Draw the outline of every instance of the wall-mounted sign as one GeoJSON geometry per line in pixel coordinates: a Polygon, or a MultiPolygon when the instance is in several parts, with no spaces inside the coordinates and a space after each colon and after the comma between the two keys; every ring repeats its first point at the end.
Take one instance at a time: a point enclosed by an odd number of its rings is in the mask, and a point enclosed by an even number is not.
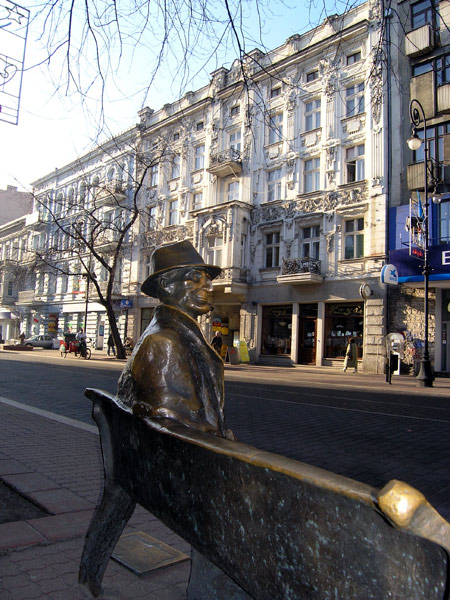
{"type": "Polygon", "coordinates": [[[120,302],[120,308],[123,309],[127,309],[132,308],[132,301],[129,299],[121,299],[120,302]]]}
{"type": "Polygon", "coordinates": [[[381,282],[382,283],[390,285],[398,285],[399,281],[398,280],[398,271],[396,266],[391,264],[387,264],[382,267],[380,278],[381,282]]]}

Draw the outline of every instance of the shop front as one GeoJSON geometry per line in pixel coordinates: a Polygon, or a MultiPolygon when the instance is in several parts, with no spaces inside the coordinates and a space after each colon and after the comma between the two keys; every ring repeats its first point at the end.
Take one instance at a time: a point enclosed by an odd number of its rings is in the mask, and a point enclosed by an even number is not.
{"type": "Polygon", "coordinates": [[[268,355],[291,356],[292,316],[292,305],[278,305],[276,306],[262,306],[262,322],[261,355],[268,355]]]}
{"type": "Polygon", "coordinates": [[[357,346],[358,354],[358,359],[362,359],[363,347],[364,315],[364,304],[361,302],[353,303],[327,303],[325,309],[325,358],[329,359],[344,358],[349,338],[354,338],[357,346]]]}

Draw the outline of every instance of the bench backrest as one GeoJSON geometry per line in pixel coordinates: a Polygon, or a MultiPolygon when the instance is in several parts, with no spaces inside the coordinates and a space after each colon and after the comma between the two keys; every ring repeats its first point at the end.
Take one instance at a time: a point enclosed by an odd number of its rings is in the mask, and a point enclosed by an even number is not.
{"type": "Polygon", "coordinates": [[[248,445],[219,438],[177,425],[166,429],[151,421],[136,417],[114,399],[92,390],[90,396],[94,401],[94,416],[99,424],[104,450],[112,453],[115,480],[140,504],[155,515],[235,581],[253,598],[258,600],[289,599],[323,599],[380,600],[386,598],[435,600],[445,598],[448,579],[448,556],[444,549],[430,541],[394,528],[378,510],[374,501],[376,490],[366,485],[282,456],[260,451],[248,445]]]}

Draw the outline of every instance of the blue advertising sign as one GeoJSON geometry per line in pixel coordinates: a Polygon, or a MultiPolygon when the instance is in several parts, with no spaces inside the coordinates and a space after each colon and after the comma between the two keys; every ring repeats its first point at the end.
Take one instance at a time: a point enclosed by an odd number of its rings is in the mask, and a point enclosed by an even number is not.
{"type": "Polygon", "coordinates": [[[121,299],[120,302],[120,308],[123,309],[127,309],[132,308],[132,301],[129,299],[121,299]]]}
{"type": "MultiPolygon", "coordinates": [[[[423,260],[416,260],[421,257],[415,257],[411,256],[408,249],[403,249],[399,250],[393,250],[389,252],[389,260],[398,270],[399,283],[412,282],[416,281],[418,282],[423,281],[423,260]]],[[[450,244],[442,244],[429,247],[429,264],[431,271],[429,278],[431,281],[446,280],[450,279],[450,244]]]]}

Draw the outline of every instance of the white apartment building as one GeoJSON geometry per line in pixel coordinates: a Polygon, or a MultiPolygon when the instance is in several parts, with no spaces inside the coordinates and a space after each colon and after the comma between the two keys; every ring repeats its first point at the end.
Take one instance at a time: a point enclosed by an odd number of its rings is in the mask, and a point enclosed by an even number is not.
{"type": "MultiPolygon", "coordinates": [[[[62,336],[66,332],[74,333],[83,326],[97,349],[104,349],[109,331],[109,325],[105,306],[100,302],[93,278],[98,284],[101,292],[105,294],[109,276],[107,270],[98,258],[104,258],[108,264],[113,258],[121,229],[133,212],[133,199],[136,187],[135,174],[135,130],[131,129],[79,159],[34,182],[34,197],[33,212],[26,217],[29,251],[35,262],[26,286],[18,294],[17,305],[22,315],[22,328],[27,336],[46,333],[62,336]],[[90,252],[83,239],[93,239],[90,252]]],[[[127,293],[129,282],[133,240],[131,231],[122,244],[112,289],[112,305],[122,333],[128,335],[127,293]]]]}
{"type": "MultiPolygon", "coordinates": [[[[147,277],[151,253],[159,245],[190,238],[207,262],[222,266],[222,274],[213,282],[215,311],[202,324],[207,337],[212,336],[212,324],[222,326],[224,340],[229,346],[245,340],[252,361],[329,365],[342,361],[349,336],[356,339],[364,370],[382,372],[385,325],[385,288],[378,281],[386,257],[385,112],[383,105],[383,65],[378,61],[381,30],[381,2],[367,2],[343,15],[331,17],[309,33],[292,36],[282,46],[264,54],[256,49],[243,60],[213,73],[209,84],[158,110],[143,108],[138,125],[116,140],[34,183],[36,199],[33,215],[27,218],[35,248],[63,243],[52,220],[38,201],[55,202],[64,218],[76,224],[92,203],[102,220],[119,203],[132,203],[142,174],[145,180],[136,197],[140,214],[123,246],[121,275],[116,282],[115,306],[122,333],[137,339],[148,324],[156,301],[140,293],[140,284],[147,277]]],[[[87,323],[88,335],[95,338],[97,348],[102,348],[108,328],[104,307],[97,302],[92,282],[36,267],[34,288],[20,291],[18,304],[27,317],[27,333],[43,333],[56,314],[58,332],[87,323]]],[[[59,257],[68,263],[76,257],[69,246],[59,257]]],[[[95,267],[95,278],[101,278],[101,267],[95,267]]]]}

